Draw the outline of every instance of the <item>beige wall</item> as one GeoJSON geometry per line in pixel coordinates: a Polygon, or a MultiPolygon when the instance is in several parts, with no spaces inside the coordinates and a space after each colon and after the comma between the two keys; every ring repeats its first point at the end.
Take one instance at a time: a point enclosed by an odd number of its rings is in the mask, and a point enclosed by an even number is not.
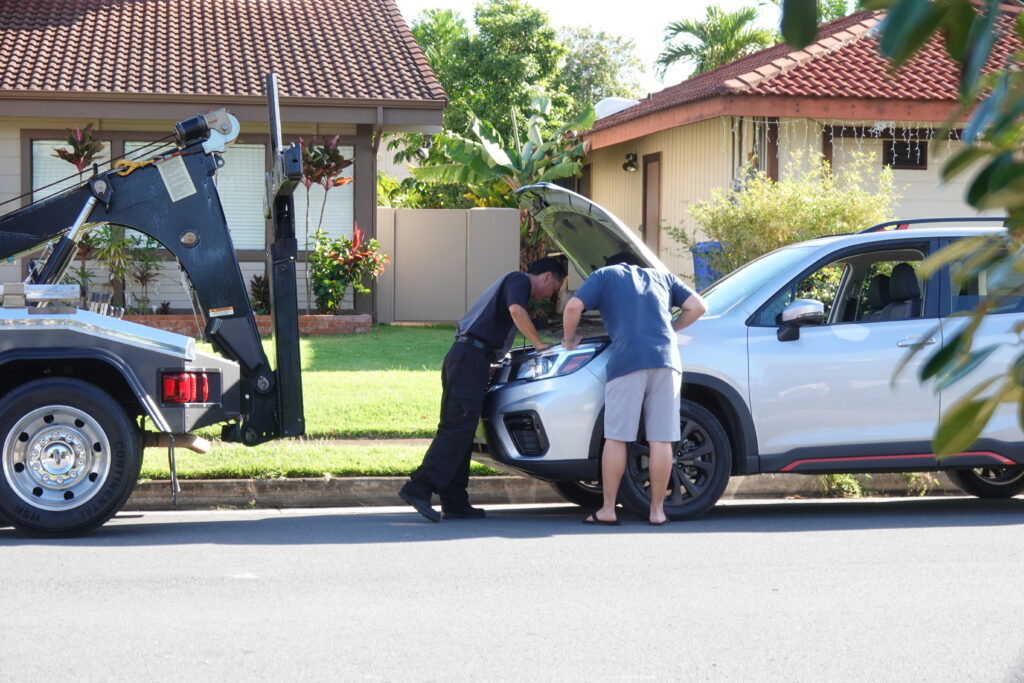
{"type": "MultiPolygon", "coordinates": [[[[15,197],[21,193],[21,163],[20,130],[23,126],[16,121],[8,120],[0,120],[0,202],[4,202],[15,197]]],[[[0,213],[5,213],[20,206],[19,202],[11,202],[0,206],[0,213]]]]}
{"type": "MultiPolygon", "coordinates": [[[[728,125],[720,118],[658,133],[627,143],[595,151],[591,155],[591,197],[630,226],[639,226],[642,219],[643,179],[642,160],[646,154],[660,153],[662,174],[661,197],[662,225],[679,226],[691,231],[696,228],[687,210],[691,203],[708,197],[714,187],[728,187],[731,182],[731,135],[728,125]],[[626,153],[636,153],[640,170],[628,174],[622,168],[626,153]]],[[[692,276],[692,258],[682,247],[662,232],[659,257],[673,271],[687,278],[692,276]]]]}
{"type": "Polygon", "coordinates": [[[518,270],[519,212],[513,209],[422,210],[378,208],[378,238],[384,251],[391,256],[391,264],[378,281],[376,309],[378,322],[450,322],[458,320],[475,300],[495,279],[508,272],[518,270]]]}

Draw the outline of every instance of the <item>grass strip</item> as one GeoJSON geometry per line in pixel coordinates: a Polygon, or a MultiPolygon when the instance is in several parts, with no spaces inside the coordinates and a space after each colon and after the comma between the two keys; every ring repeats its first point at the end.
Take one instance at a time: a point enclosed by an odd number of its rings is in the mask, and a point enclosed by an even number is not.
{"type": "MultiPolygon", "coordinates": [[[[421,462],[426,447],[420,445],[340,443],[290,438],[250,447],[216,441],[210,453],[200,454],[180,448],[175,451],[178,476],[183,479],[270,478],[385,476],[408,476],[421,462]]],[[[145,479],[168,479],[170,475],[168,464],[167,450],[163,448],[146,448],[140,478],[145,479]]],[[[481,476],[501,474],[494,470],[474,462],[471,466],[471,476],[481,476]]]]}

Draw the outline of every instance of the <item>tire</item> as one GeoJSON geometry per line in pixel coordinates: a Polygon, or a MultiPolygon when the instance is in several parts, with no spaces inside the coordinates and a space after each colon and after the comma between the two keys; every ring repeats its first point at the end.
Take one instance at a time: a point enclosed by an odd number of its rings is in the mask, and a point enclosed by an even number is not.
{"type": "Polygon", "coordinates": [[[1024,491],[1024,467],[1018,466],[1012,467],[984,467],[947,470],[947,474],[954,484],[964,492],[982,498],[993,499],[1013,497],[1024,491]]]}
{"type": "MultiPolygon", "coordinates": [[[[684,399],[680,405],[681,440],[673,444],[673,465],[664,506],[667,518],[674,520],[693,519],[703,514],[714,506],[724,491],[731,473],[732,458],[730,442],[725,431],[713,414],[698,404],[684,399]]],[[[646,443],[638,441],[627,444],[627,464],[619,494],[620,500],[629,511],[644,518],[648,517],[650,504],[648,458],[649,449],[646,443]]]]}
{"type": "Polygon", "coordinates": [[[551,483],[560,496],[567,501],[584,508],[593,509],[601,507],[603,503],[603,495],[600,481],[559,481],[551,483]]]}
{"type": "Polygon", "coordinates": [[[48,378],[31,382],[14,389],[0,401],[0,517],[6,517],[20,530],[37,535],[69,535],[87,531],[103,524],[123,507],[137,482],[142,459],[138,430],[118,403],[105,392],[86,382],[67,378],[48,378]]]}

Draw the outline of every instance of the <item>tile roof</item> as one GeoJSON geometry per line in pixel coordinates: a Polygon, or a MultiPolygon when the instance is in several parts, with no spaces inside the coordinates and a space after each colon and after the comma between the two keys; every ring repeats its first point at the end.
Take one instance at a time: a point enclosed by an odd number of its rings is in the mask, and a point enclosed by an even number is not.
{"type": "MultiPolygon", "coordinates": [[[[884,12],[861,11],[822,26],[814,43],[797,52],[784,43],[756,52],[717,69],[701,74],[649,96],[638,104],[595,123],[592,132],[605,129],[655,113],[700,100],[723,95],[769,95],[812,98],[854,98],[957,102],[960,68],[946,55],[943,43],[934,38],[898,71],[890,73],[888,61],[879,54],[876,27],[884,17],[884,12]]],[[[997,41],[990,64],[1002,64],[1013,51],[1023,49],[1010,24],[1016,14],[1012,11],[999,19],[1004,35],[997,41]]]]}
{"type": "Polygon", "coordinates": [[[340,98],[376,101],[412,100],[444,104],[446,96],[392,0],[0,0],[0,55],[4,55],[0,79],[0,98],[5,91],[143,95],[261,96],[264,73],[277,72],[281,97],[306,98],[340,98]]]}

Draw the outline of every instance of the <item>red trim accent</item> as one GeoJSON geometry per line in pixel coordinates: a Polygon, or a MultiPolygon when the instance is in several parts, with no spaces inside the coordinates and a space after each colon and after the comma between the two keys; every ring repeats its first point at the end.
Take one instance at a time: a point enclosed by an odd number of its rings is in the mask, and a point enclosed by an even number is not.
{"type": "Polygon", "coordinates": [[[896,230],[906,230],[909,228],[909,224],[905,223],[897,225],[896,230]]]}
{"type": "MultiPolygon", "coordinates": [[[[803,464],[810,463],[844,462],[853,461],[866,461],[922,458],[935,459],[935,454],[925,454],[890,455],[882,456],[845,457],[835,458],[809,459],[798,460],[791,463],[782,468],[779,472],[788,472],[803,464]]],[[[974,456],[982,456],[991,457],[1003,465],[1014,466],[1019,464],[1003,456],[992,452],[982,451],[978,452],[965,452],[947,457],[974,456]]]]}

